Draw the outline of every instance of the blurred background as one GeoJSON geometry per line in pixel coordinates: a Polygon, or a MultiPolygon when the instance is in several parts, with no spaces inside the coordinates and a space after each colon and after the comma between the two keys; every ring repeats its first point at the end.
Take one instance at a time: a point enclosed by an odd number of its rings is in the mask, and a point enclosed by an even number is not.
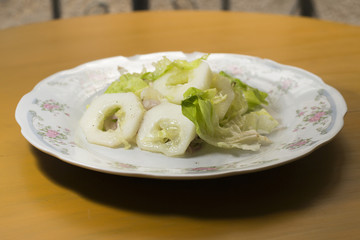
{"type": "Polygon", "coordinates": [[[21,25],[46,21],[54,19],[67,18],[90,15],[106,14],[127,12],[146,9],[155,11],[168,10],[219,10],[232,11],[255,12],[289,15],[298,15],[360,26],[360,0],[147,0],[61,0],[0,0],[0,29],[4,29],[21,25]]]}

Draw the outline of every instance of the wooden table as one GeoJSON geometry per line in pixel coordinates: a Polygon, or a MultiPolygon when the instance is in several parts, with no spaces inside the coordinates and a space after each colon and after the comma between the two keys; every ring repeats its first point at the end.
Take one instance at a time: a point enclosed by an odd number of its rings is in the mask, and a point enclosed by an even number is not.
{"type": "Polygon", "coordinates": [[[144,12],[80,18],[29,25],[0,31],[0,77],[2,85],[0,89],[1,122],[2,131],[0,141],[0,239],[268,239],[359,239],[360,231],[360,27],[295,17],[227,12],[185,12],[144,12]],[[216,52],[247,54],[272,59],[278,62],[303,68],[320,76],[328,84],[338,89],[343,95],[348,105],[348,112],[345,118],[345,126],[333,141],[300,160],[284,166],[261,172],[231,177],[208,180],[177,181],[133,178],[103,174],[73,166],[41,152],[30,145],[22,136],[14,117],[15,107],[22,96],[29,91],[42,79],[54,73],[92,60],[119,55],[129,56],[159,51],[216,52]]]}

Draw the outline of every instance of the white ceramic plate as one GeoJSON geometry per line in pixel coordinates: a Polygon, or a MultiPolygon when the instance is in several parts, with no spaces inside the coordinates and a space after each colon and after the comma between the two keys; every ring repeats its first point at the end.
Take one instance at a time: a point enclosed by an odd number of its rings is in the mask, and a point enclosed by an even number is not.
{"type": "Polygon", "coordinates": [[[152,71],[151,63],[160,59],[165,56],[171,59],[185,59],[190,60],[200,57],[203,53],[185,54],[181,52],[163,52],[129,57],[116,57],[89,62],[75,68],[57,73],[43,80],[29,93],[23,96],[16,109],[16,119],[21,127],[22,134],[31,144],[42,151],[74,165],[102,172],[121,175],[157,178],[193,179],[200,178],[210,178],[259,171],[280,165],[302,157],[333,138],[341,129],[343,125],[343,118],[347,110],[346,102],[338,91],[324,83],[319,77],[298,68],[282,65],[272,61],[248,56],[232,54],[211,54],[208,61],[213,71],[224,71],[239,78],[250,85],[268,93],[269,111],[281,124],[280,129],[268,136],[274,142],[270,145],[263,147],[257,152],[251,152],[236,150],[225,150],[207,146],[190,156],[179,158],[167,157],[161,154],[142,151],[135,147],[129,150],[109,148],[88,144],[80,132],[78,123],[87,105],[95,95],[102,93],[110,83],[119,77],[118,66],[124,67],[130,72],[140,72],[145,67],[152,71]]]}

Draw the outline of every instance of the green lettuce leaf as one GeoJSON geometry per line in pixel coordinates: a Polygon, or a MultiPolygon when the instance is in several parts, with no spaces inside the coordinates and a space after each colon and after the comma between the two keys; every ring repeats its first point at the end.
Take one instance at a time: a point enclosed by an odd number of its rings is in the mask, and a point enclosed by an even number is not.
{"type": "Polygon", "coordinates": [[[143,75],[142,73],[142,78],[146,80],[147,81],[154,81],[162,76],[169,70],[169,66],[172,62],[167,57],[163,57],[163,59],[162,59],[157,62],[153,63],[153,65],[155,68],[155,70],[151,72],[145,72],[143,75]]]}
{"type": "Polygon", "coordinates": [[[128,73],[123,75],[118,79],[120,80],[115,81],[106,89],[105,93],[115,93],[128,92],[132,92],[139,96],[140,92],[145,88],[149,86],[142,78],[142,75],[137,73],[128,73]]]}
{"type": "Polygon", "coordinates": [[[210,144],[222,148],[237,148],[245,150],[251,150],[255,151],[259,149],[262,144],[266,144],[270,142],[266,137],[262,136],[255,130],[251,130],[243,131],[242,129],[244,122],[244,118],[239,114],[220,123],[219,119],[214,109],[211,99],[214,95],[210,92],[201,90],[194,88],[189,88],[184,94],[184,99],[181,104],[182,106],[182,114],[185,116],[195,124],[197,134],[201,139],[210,144]]]}
{"type": "Polygon", "coordinates": [[[277,120],[272,117],[265,109],[261,109],[261,110],[248,113],[243,116],[244,120],[243,127],[244,130],[255,130],[261,134],[268,134],[272,132],[278,125],[279,124],[277,120]]]}
{"type": "Polygon", "coordinates": [[[115,81],[106,89],[105,93],[113,93],[128,92],[132,92],[139,96],[139,95],[143,89],[149,86],[149,82],[155,81],[166,73],[171,71],[172,75],[167,84],[172,85],[187,83],[189,75],[188,72],[198,67],[202,61],[207,59],[208,55],[202,57],[189,62],[185,60],[176,60],[172,61],[165,57],[157,62],[154,63],[155,70],[150,72],[144,71],[141,73],[128,73],[121,75],[119,79],[115,81]]]}
{"type": "Polygon", "coordinates": [[[184,72],[192,70],[198,67],[202,61],[207,59],[209,55],[205,55],[201,57],[190,62],[189,62],[185,60],[176,60],[172,61],[165,57],[159,61],[154,63],[155,70],[151,72],[147,72],[143,74],[142,73],[142,78],[148,81],[155,81],[166,73],[171,72],[174,76],[172,82],[169,82],[169,84],[174,85],[183,83],[188,82],[183,78],[188,74],[184,74],[184,72]]]}
{"type": "Polygon", "coordinates": [[[248,110],[246,111],[250,112],[260,108],[262,104],[267,105],[268,103],[266,100],[268,94],[250,86],[244,83],[240,80],[231,76],[226,73],[222,71],[219,74],[230,79],[233,84],[235,85],[235,89],[237,88],[241,89],[246,100],[248,105],[248,110]]]}
{"type": "Polygon", "coordinates": [[[221,120],[222,124],[223,125],[232,119],[241,117],[244,114],[249,111],[249,107],[248,102],[245,97],[245,96],[242,85],[240,84],[232,84],[232,88],[235,95],[234,99],[231,104],[224,117],[225,118],[221,120]]]}

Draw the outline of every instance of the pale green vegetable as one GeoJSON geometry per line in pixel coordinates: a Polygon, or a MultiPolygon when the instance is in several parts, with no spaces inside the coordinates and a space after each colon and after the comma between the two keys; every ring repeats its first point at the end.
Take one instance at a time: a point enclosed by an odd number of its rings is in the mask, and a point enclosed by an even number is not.
{"type": "Polygon", "coordinates": [[[273,118],[265,109],[261,109],[261,110],[248,113],[243,116],[244,120],[243,127],[244,130],[255,130],[261,134],[268,134],[272,132],[278,125],[278,121],[273,118]]]}
{"type": "Polygon", "coordinates": [[[239,79],[233,77],[222,71],[219,74],[230,79],[231,81],[235,86],[234,90],[237,91],[237,89],[241,89],[246,100],[248,105],[248,107],[247,111],[251,111],[255,110],[260,107],[261,107],[262,104],[269,104],[266,100],[268,94],[250,86],[244,83],[239,79]]]}
{"type": "MultiPolygon", "coordinates": [[[[267,93],[261,91],[224,72],[216,73],[212,72],[209,65],[206,61],[208,54],[193,61],[179,60],[172,61],[165,57],[153,64],[155,69],[151,71],[144,70],[140,73],[130,73],[122,74],[118,80],[113,82],[105,91],[106,95],[113,93],[134,93],[140,103],[146,110],[145,117],[141,119],[141,123],[136,139],[137,145],[144,150],[162,153],[169,156],[182,155],[196,135],[205,142],[221,148],[236,148],[256,151],[263,145],[270,143],[270,139],[260,134],[270,134],[279,124],[262,106],[267,104],[267,93]]],[[[103,117],[102,128],[96,130],[93,135],[104,135],[103,143],[97,144],[116,146],[120,144],[126,145],[128,140],[123,137],[118,137],[119,133],[115,135],[115,131],[119,131],[123,124],[124,114],[123,107],[117,107],[109,110],[108,114],[103,117]],[[111,144],[107,143],[110,137],[114,138],[111,144]],[[115,125],[115,130],[110,129],[115,125]]],[[[124,99],[125,103],[131,99],[124,99]]],[[[99,141],[95,137],[93,142],[99,141]]]]}
{"type": "Polygon", "coordinates": [[[139,95],[143,89],[149,86],[149,82],[152,82],[158,79],[167,73],[171,73],[171,77],[167,80],[166,84],[169,85],[185,84],[189,79],[189,72],[194,69],[198,67],[209,55],[206,55],[202,57],[189,62],[185,60],[176,60],[172,61],[165,57],[157,62],[154,63],[155,70],[150,72],[134,73],[128,73],[121,75],[119,79],[115,81],[106,89],[105,93],[111,93],[132,92],[139,96],[139,95]]]}
{"type": "Polygon", "coordinates": [[[151,72],[147,72],[142,75],[142,78],[147,80],[150,81],[154,81],[158,79],[166,73],[171,72],[173,76],[176,80],[171,84],[176,84],[177,81],[183,81],[181,76],[184,75],[184,71],[187,71],[192,70],[196,68],[200,65],[202,61],[207,59],[208,55],[205,55],[202,57],[194,60],[190,62],[189,62],[185,60],[176,60],[172,61],[167,58],[168,57],[163,57],[163,59],[153,64],[155,68],[155,70],[151,72]]]}
{"type": "Polygon", "coordinates": [[[139,95],[144,88],[148,87],[148,84],[142,79],[142,75],[137,73],[128,73],[123,75],[118,79],[120,80],[115,81],[109,86],[105,92],[106,93],[121,93],[132,92],[139,96],[139,95]]]}
{"type": "Polygon", "coordinates": [[[183,155],[193,139],[195,138],[196,134],[194,124],[182,114],[181,107],[180,105],[164,102],[152,108],[145,113],[142,123],[137,135],[136,141],[139,148],[145,150],[153,152],[159,152],[169,156],[176,156],[183,155]]]}
{"type": "Polygon", "coordinates": [[[80,120],[80,126],[82,129],[88,142],[91,143],[108,147],[118,147],[122,146],[129,149],[131,146],[130,142],[133,141],[140,126],[145,111],[141,103],[134,93],[112,93],[110,94],[104,94],[97,97],[93,100],[80,120]]]}
{"type": "Polygon", "coordinates": [[[184,95],[185,99],[182,103],[182,113],[195,124],[196,132],[201,139],[212,145],[223,148],[237,148],[247,150],[258,150],[262,144],[267,144],[270,142],[266,137],[262,136],[255,130],[251,130],[243,131],[242,129],[244,122],[244,118],[240,115],[236,115],[220,123],[219,118],[214,110],[213,104],[211,100],[214,95],[210,92],[206,90],[204,91],[194,88],[190,88],[184,95]]]}
{"type": "Polygon", "coordinates": [[[172,64],[176,62],[174,61],[171,65],[175,65],[163,75],[153,82],[153,83],[150,85],[164,96],[171,102],[176,104],[180,104],[183,99],[183,94],[191,87],[195,87],[204,90],[210,88],[212,80],[212,72],[207,62],[201,61],[191,62],[187,64],[185,62],[181,62],[181,64],[172,64]]]}
{"type": "MultiPolygon", "coordinates": [[[[211,87],[214,88],[215,92],[216,92],[214,98],[210,98],[214,106],[214,110],[215,110],[220,120],[224,118],[225,115],[228,111],[234,100],[236,96],[231,81],[227,78],[218,74],[214,73],[212,82],[211,87]]],[[[238,105],[236,105],[232,107],[238,107],[238,105]]],[[[242,97],[242,92],[241,95],[242,97]]]]}

